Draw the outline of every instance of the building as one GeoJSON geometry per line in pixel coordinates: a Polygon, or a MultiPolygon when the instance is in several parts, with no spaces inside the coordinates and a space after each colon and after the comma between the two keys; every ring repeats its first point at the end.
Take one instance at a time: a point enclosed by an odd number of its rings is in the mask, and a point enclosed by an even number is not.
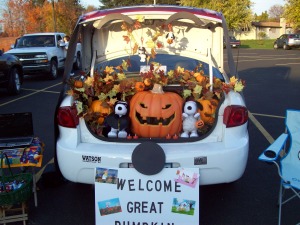
{"type": "Polygon", "coordinates": [[[287,24],[285,19],[281,17],[280,22],[252,22],[252,27],[246,30],[242,30],[233,32],[233,35],[237,37],[237,39],[244,40],[248,40],[252,39],[256,40],[257,39],[261,39],[261,31],[264,34],[266,39],[275,39],[279,37],[281,35],[287,33],[293,33],[293,30],[290,24],[287,24]]]}

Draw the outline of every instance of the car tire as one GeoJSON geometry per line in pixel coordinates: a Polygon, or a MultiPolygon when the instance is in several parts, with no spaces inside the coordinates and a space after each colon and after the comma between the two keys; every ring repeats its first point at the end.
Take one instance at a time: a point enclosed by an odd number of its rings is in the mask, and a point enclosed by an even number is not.
{"type": "Polygon", "coordinates": [[[17,68],[12,68],[11,72],[10,73],[9,81],[8,86],[8,90],[9,94],[15,95],[20,93],[21,89],[21,78],[19,72],[17,68]]]}
{"type": "Polygon", "coordinates": [[[288,45],[284,43],[283,46],[284,51],[285,50],[289,50],[290,49],[288,45]]]}
{"type": "Polygon", "coordinates": [[[274,49],[278,49],[278,44],[276,43],[274,43],[273,47],[274,49]]]}
{"type": "Polygon", "coordinates": [[[58,76],[58,66],[56,61],[52,59],[50,64],[50,68],[49,77],[51,80],[55,80],[58,76]]]}
{"type": "Polygon", "coordinates": [[[81,69],[81,56],[79,51],[76,55],[76,60],[74,64],[73,63],[73,68],[76,70],[81,69]]]}

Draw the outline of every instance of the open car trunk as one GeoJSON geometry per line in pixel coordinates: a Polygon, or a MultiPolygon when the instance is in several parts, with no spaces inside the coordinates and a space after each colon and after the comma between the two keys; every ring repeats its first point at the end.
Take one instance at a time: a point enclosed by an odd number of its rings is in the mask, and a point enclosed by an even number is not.
{"type": "Polygon", "coordinates": [[[132,141],[144,139],[154,139],[158,142],[170,142],[187,141],[177,137],[193,137],[189,141],[197,141],[206,137],[211,133],[217,121],[219,109],[224,100],[224,93],[233,88],[229,85],[225,85],[229,80],[224,70],[223,59],[223,38],[222,15],[208,10],[200,10],[194,14],[190,8],[185,11],[176,10],[172,15],[163,12],[163,7],[159,8],[160,13],[153,11],[148,11],[146,7],[142,8],[144,13],[124,12],[116,10],[112,13],[98,11],[87,15],[79,21],[77,37],[81,37],[83,56],[82,61],[84,73],[79,80],[73,79],[68,80],[78,115],[84,118],[85,124],[90,132],[99,139],[107,141],[132,141]],[[121,115],[116,112],[116,104],[126,104],[126,113],[121,115]],[[185,110],[186,103],[195,102],[196,108],[193,112],[185,110]],[[119,131],[125,131],[126,135],[120,135],[119,131]],[[116,134],[110,136],[112,129],[116,134]]]}
{"type": "Polygon", "coordinates": [[[243,96],[239,93],[245,85],[237,76],[230,47],[226,49],[230,80],[225,72],[223,62],[223,35],[229,47],[226,23],[221,13],[203,9],[176,6],[146,5],[95,11],[84,15],[80,18],[71,37],[64,75],[64,92],[57,111],[58,136],[56,145],[57,161],[64,177],[70,181],[86,183],[95,183],[94,169],[99,166],[106,168],[137,168],[139,164],[146,169],[158,164],[154,152],[159,152],[162,158],[159,168],[168,167],[199,168],[201,185],[231,182],[240,178],[244,172],[247,161],[249,142],[247,127],[248,115],[243,96]],[[82,44],[82,67],[83,71],[79,77],[69,77],[74,51],[78,37],[82,44]],[[135,160],[136,150],[142,150],[140,160],[135,160]]]}

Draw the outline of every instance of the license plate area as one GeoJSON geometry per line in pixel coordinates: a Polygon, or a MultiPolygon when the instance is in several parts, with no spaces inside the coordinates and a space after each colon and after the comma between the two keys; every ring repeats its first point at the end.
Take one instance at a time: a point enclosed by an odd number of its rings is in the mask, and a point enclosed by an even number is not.
{"type": "MultiPolygon", "coordinates": [[[[180,167],[180,164],[178,163],[165,163],[164,168],[176,168],[180,167]]],[[[134,165],[131,163],[121,163],[120,166],[120,168],[134,168],[134,165]]]]}

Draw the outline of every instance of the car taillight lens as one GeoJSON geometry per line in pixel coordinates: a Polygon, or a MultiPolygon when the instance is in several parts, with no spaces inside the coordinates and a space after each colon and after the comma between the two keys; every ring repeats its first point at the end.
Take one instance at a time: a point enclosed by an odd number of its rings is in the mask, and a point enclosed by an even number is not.
{"type": "Polygon", "coordinates": [[[232,106],[227,106],[224,111],[223,123],[228,127],[226,128],[239,126],[245,124],[248,120],[248,111],[246,107],[242,106],[234,105],[230,105],[232,106]]]}
{"type": "Polygon", "coordinates": [[[57,118],[58,125],[65,127],[72,128],[76,128],[76,127],[79,123],[79,117],[77,116],[77,112],[76,107],[72,106],[64,106],[66,107],[61,107],[58,109],[57,118]]]}

